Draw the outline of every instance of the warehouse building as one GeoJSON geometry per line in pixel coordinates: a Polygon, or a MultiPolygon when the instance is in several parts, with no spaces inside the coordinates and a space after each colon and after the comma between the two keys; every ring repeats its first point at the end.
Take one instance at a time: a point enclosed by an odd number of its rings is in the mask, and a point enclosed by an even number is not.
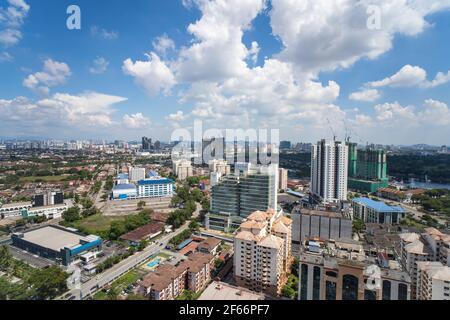
{"type": "Polygon", "coordinates": [[[12,241],[14,246],[47,259],[54,260],[66,266],[72,264],[81,255],[91,251],[100,251],[102,247],[102,240],[100,237],[93,235],[86,236],[74,230],[55,226],[46,226],[41,228],[22,233],[16,233],[12,235],[12,241]]]}

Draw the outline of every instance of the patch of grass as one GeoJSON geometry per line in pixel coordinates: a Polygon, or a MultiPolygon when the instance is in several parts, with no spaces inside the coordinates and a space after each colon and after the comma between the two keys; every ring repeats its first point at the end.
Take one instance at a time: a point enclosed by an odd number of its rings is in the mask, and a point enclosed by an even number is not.
{"type": "Polygon", "coordinates": [[[167,260],[168,259],[172,257],[172,256],[166,253],[160,252],[158,255],[158,256],[167,260]]]}
{"type": "Polygon", "coordinates": [[[108,232],[113,221],[124,221],[126,217],[112,216],[104,216],[100,214],[97,214],[72,223],[71,224],[73,227],[90,234],[102,234],[108,232]]]}
{"type": "Polygon", "coordinates": [[[96,300],[108,300],[108,296],[106,292],[102,290],[102,291],[97,292],[94,296],[93,299],[96,300]]]}
{"type": "Polygon", "coordinates": [[[129,286],[137,282],[137,280],[141,277],[134,271],[130,271],[124,275],[114,282],[111,285],[113,289],[117,290],[117,292],[120,292],[125,289],[129,286]]]}

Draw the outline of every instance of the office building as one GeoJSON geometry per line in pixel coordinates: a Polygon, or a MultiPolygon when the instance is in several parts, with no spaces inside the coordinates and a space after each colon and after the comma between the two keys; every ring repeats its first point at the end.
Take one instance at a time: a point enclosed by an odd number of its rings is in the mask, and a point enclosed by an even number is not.
{"type": "Polygon", "coordinates": [[[59,204],[63,204],[64,202],[64,194],[61,192],[57,192],[49,191],[43,194],[35,195],[33,198],[33,207],[48,206],[59,204]]]}
{"type": "Polygon", "coordinates": [[[278,167],[276,165],[252,167],[247,173],[234,174],[221,177],[218,183],[211,188],[211,201],[210,212],[206,217],[206,228],[228,232],[236,229],[244,219],[253,212],[258,210],[277,209],[278,167]]]}
{"type": "Polygon", "coordinates": [[[280,168],[279,171],[279,182],[278,189],[286,191],[288,188],[288,170],[286,169],[280,168]]]}
{"type": "Polygon", "coordinates": [[[333,203],[347,200],[348,158],[348,148],[345,143],[334,141],[328,142],[323,140],[312,146],[311,155],[311,191],[312,199],[316,202],[333,203]]]}
{"type": "Polygon", "coordinates": [[[426,261],[422,262],[417,262],[418,275],[417,280],[417,300],[429,300],[450,301],[450,267],[442,265],[442,263],[438,262],[433,262],[426,261]]]}
{"type": "Polygon", "coordinates": [[[15,217],[20,216],[23,209],[30,209],[33,205],[29,202],[15,202],[17,203],[1,204],[0,205],[0,218],[4,218],[15,217]]]}
{"type": "Polygon", "coordinates": [[[63,213],[68,209],[68,208],[67,204],[63,203],[62,204],[58,204],[43,206],[28,208],[24,208],[20,211],[20,215],[24,218],[41,216],[45,216],[47,220],[48,219],[54,219],[61,218],[63,213]]]}
{"type": "Polygon", "coordinates": [[[185,160],[177,160],[173,162],[173,172],[178,178],[178,179],[182,181],[187,179],[189,177],[193,176],[193,170],[192,166],[191,161],[185,160]]]}
{"type": "Polygon", "coordinates": [[[165,197],[169,197],[173,196],[175,182],[173,180],[157,176],[158,177],[154,177],[138,181],[137,187],[138,189],[137,193],[139,198],[144,198],[165,197]]]}
{"type": "Polygon", "coordinates": [[[272,209],[265,212],[257,211],[248,216],[246,220],[240,226],[240,231],[234,238],[234,275],[237,285],[258,292],[263,292],[275,296],[279,295],[287,279],[287,272],[290,267],[292,261],[291,252],[291,231],[292,221],[288,218],[283,216],[272,209]]]}
{"type": "Polygon", "coordinates": [[[376,257],[369,256],[365,253],[362,243],[351,240],[329,241],[306,240],[303,245],[299,263],[299,300],[410,300],[411,278],[398,262],[394,260],[389,260],[383,252],[378,253],[376,257]]]}
{"type": "Polygon", "coordinates": [[[291,142],[289,141],[281,141],[280,144],[280,150],[287,150],[291,149],[291,142]]]}
{"type": "Polygon", "coordinates": [[[367,223],[390,224],[390,225],[399,224],[406,216],[406,211],[400,206],[390,206],[385,203],[381,201],[375,201],[371,199],[362,197],[360,198],[356,198],[352,200],[353,213],[353,217],[362,220],[367,223]]]}
{"type": "Polygon", "coordinates": [[[424,262],[428,261],[437,262],[444,266],[450,266],[450,235],[443,234],[438,230],[434,228],[427,228],[424,233],[404,233],[400,234],[401,242],[401,260],[406,269],[410,274],[412,282],[412,289],[411,291],[412,299],[418,299],[418,294],[417,285],[419,276],[418,271],[418,262],[424,262]]]}
{"type": "Polygon", "coordinates": [[[150,151],[152,148],[152,139],[150,139],[146,137],[142,137],[142,150],[145,151],[150,151]]]}
{"type": "Polygon", "coordinates": [[[47,226],[22,233],[14,233],[11,238],[14,246],[47,259],[53,260],[67,266],[71,264],[78,259],[80,255],[84,254],[91,251],[100,251],[102,247],[102,239],[97,236],[93,235],[86,236],[73,230],[55,226],[47,226]]]}
{"type": "Polygon", "coordinates": [[[349,188],[357,191],[370,193],[377,192],[378,189],[388,187],[387,164],[387,156],[385,150],[375,148],[374,146],[369,146],[364,149],[358,149],[357,144],[355,143],[349,143],[348,146],[349,150],[348,165],[349,167],[348,172],[349,176],[348,185],[349,188]]]}
{"type": "Polygon", "coordinates": [[[146,178],[146,172],[145,168],[135,167],[130,167],[129,170],[129,179],[131,182],[135,182],[146,178]]]}
{"type": "Polygon", "coordinates": [[[113,199],[118,199],[123,200],[135,198],[137,197],[137,190],[136,185],[132,184],[119,184],[115,186],[114,186],[112,191],[112,195],[113,199]]]}
{"type": "Polygon", "coordinates": [[[294,208],[291,214],[291,217],[293,221],[292,234],[292,241],[294,246],[300,246],[307,238],[316,238],[322,240],[327,240],[332,239],[336,240],[341,239],[352,239],[352,219],[345,217],[341,212],[320,211],[310,210],[299,206],[294,208]]]}

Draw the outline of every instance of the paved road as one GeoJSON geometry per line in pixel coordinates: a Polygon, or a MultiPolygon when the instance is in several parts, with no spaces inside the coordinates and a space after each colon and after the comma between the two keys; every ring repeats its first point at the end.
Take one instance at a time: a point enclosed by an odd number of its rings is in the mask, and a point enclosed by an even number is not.
{"type": "MultiPolygon", "coordinates": [[[[391,202],[392,202],[403,207],[406,210],[416,219],[421,220],[425,214],[425,213],[418,210],[413,206],[395,201],[391,200],[385,200],[391,202]]],[[[437,220],[440,224],[445,225],[446,223],[446,221],[438,216],[438,215],[431,213],[431,216],[437,220]]]]}
{"type": "Polygon", "coordinates": [[[111,268],[98,275],[82,285],[79,289],[73,289],[56,299],[58,300],[64,300],[73,296],[76,298],[73,300],[82,300],[93,294],[103,287],[111,283],[127,272],[136,267],[150,257],[160,252],[168,243],[172,238],[187,229],[189,224],[189,220],[183,226],[172,233],[165,236],[156,241],[163,244],[162,246],[155,244],[148,247],[141,252],[139,252],[122,261],[111,268]]]}
{"type": "Polygon", "coordinates": [[[104,192],[104,188],[106,181],[104,180],[103,179],[100,190],[95,196],[94,202],[94,206],[98,208],[98,209],[102,209],[105,205],[105,202],[102,203],[102,198],[101,198],[104,192]]]}

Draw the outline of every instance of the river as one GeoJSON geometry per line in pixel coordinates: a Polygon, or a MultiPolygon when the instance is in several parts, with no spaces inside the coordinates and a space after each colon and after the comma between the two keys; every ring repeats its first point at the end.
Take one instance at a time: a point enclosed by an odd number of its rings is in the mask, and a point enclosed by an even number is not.
{"type": "Polygon", "coordinates": [[[413,179],[408,183],[401,182],[397,182],[394,184],[401,186],[410,187],[408,188],[428,189],[445,189],[450,190],[450,184],[442,184],[430,182],[418,182],[413,179]]]}

